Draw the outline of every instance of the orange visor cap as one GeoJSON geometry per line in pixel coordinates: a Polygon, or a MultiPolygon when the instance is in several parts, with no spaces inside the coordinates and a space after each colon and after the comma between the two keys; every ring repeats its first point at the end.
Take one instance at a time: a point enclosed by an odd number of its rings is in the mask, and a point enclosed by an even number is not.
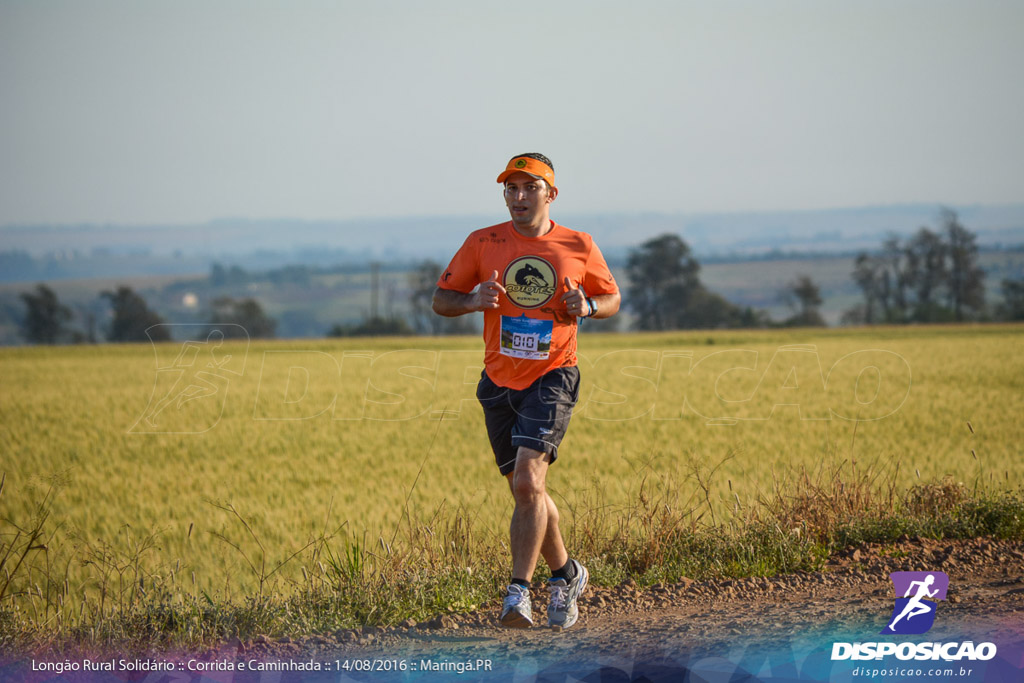
{"type": "Polygon", "coordinates": [[[504,183],[509,176],[516,172],[521,171],[540,179],[544,179],[550,186],[555,187],[555,181],[554,172],[552,168],[539,160],[528,157],[518,157],[511,160],[508,164],[506,168],[497,178],[497,183],[504,183]]]}

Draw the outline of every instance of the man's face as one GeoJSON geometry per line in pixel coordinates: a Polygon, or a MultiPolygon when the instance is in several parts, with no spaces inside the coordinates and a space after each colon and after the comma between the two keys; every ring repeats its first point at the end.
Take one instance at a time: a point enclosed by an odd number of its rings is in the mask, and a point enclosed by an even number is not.
{"type": "Polygon", "coordinates": [[[548,205],[552,202],[557,194],[557,189],[551,187],[544,181],[524,172],[516,172],[506,179],[504,189],[504,197],[512,219],[516,225],[535,226],[547,220],[548,205]]]}

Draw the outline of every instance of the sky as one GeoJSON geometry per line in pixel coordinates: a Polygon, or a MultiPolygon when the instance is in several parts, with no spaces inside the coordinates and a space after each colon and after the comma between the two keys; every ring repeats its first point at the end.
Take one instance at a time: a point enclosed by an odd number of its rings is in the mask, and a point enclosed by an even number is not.
{"type": "Polygon", "coordinates": [[[1017,1],[645,1],[492,2],[485,0],[339,2],[0,0],[0,225],[69,224],[188,224],[223,218],[337,220],[392,216],[505,214],[496,177],[513,154],[539,150],[553,159],[560,193],[552,215],[633,211],[671,213],[795,210],[929,202],[953,205],[1024,203],[1024,3],[1017,1]]]}

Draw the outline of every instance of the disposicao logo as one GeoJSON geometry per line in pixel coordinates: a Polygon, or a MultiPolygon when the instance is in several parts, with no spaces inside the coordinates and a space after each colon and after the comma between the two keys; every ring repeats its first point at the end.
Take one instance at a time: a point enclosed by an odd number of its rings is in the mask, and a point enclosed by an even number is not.
{"type": "MultiPolygon", "coordinates": [[[[894,572],[890,574],[896,596],[892,613],[881,635],[917,635],[925,633],[931,629],[934,623],[938,601],[945,600],[950,579],[944,572],[931,572],[894,572]]],[[[893,655],[900,660],[986,661],[994,658],[998,650],[994,644],[988,642],[976,644],[970,641],[960,642],[873,642],[833,643],[831,660],[880,660],[893,655]]]]}
{"type": "Polygon", "coordinates": [[[936,612],[937,601],[945,600],[949,582],[948,576],[942,572],[894,572],[889,575],[897,596],[890,621],[880,634],[900,634],[905,635],[926,633],[933,626],[936,612]]]}

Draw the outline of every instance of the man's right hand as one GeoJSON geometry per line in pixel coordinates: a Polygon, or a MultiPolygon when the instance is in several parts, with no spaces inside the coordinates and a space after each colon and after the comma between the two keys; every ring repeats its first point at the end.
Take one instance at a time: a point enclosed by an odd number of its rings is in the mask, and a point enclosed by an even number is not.
{"type": "Polygon", "coordinates": [[[483,311],[489,309],[495,309],[499,307],[499,295],[506,293],[506,290],[498,280],[498,271],[494,270],[490,278],[480,284],[476,293],[474,294],[473,301],[474,310],[483,311]]]}

